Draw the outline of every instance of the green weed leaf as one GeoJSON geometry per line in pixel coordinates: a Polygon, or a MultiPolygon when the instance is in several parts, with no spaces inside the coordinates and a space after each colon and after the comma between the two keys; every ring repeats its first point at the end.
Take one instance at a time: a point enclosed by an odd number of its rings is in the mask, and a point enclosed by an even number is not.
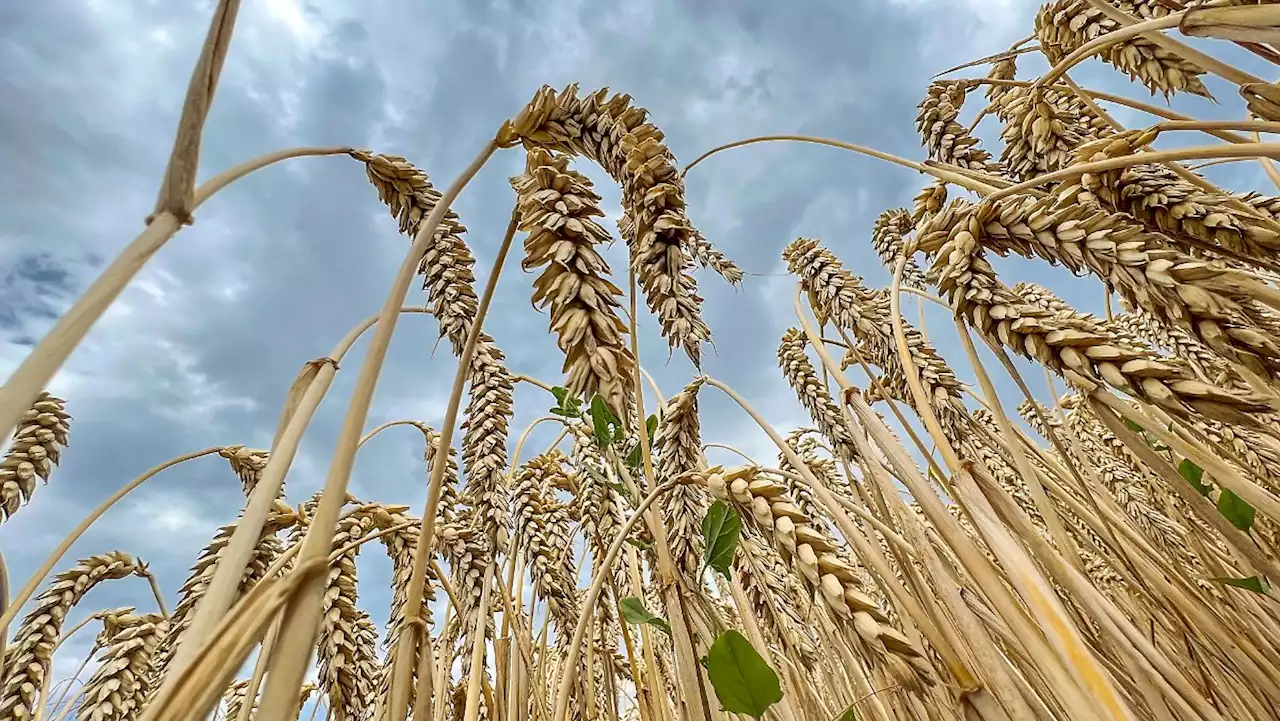
{"type": "Polygon", "coordinates": [[[1243,578],[1220,577],[1208,579],[1214,582],[1245,589],[1261,595],[1266,595],[1270,588],[1269,583],[1263,578],[1256,576],[1243,578]]]}
{"type": "Polygon", "coordinates": [[[1223,489],[1218,498],[1217,507],[1221,514],[1237,528],[1242,531],[1249,532],[1255,519],[1256,511],[1252,506],[1228,489],[1223,489]]]}
{"type": "Polygon", "coordinates": [[[704,542],[704,567],[713,568],[728,578],[730,574],[729,568],[739,541],[741,526],[741,518],[736,510],[722,501],[716,501],[708,510],[703,520],[701,528],[704,542]]]}
{"type": "Polygon", "coordinates": [[[635,624],[648,624],[654,626],[670,636],[671,632],[670,626],[666,620],[652,613],[646,609],[641,599],[637,597],[626,597],[619,601],[621,614],[627,622],[635,624]]]}
{"type": "Polygon", "coordinates": [[[761,718],[767,709],[783,697],[778,676],[751,644],[738,631],[730,630],[719,635],[708,651],[706,667],[709,679],[724,710],[729,712],[745,714],[757,719],[761,718]]]}
{"type": "Polygon", "coordinates": [[[1179,465],[1178,470],[1181,476],[1186,480],[1200,493],[1206,497],[1210,495],[1212,486],[1203,482],[1202,479],[1204,472],[1202,468],[1189,459],[1183,459],[1179,465]]]}

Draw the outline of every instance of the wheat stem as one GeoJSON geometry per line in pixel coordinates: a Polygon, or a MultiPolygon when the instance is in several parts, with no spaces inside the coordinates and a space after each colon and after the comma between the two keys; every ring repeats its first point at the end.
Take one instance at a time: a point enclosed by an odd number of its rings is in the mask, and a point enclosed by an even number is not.
{"type": "MultiPolygon", "coordinates": [[[[398,272],[378,319],[344,422],[325,483],[323,495],[305,539],[299,563],[305,565],[328,554],[332,533],[353,465],[356,446],[372,400],[372,395],[396,325],[402,301],[427,245],[433,240],[435,230],[450,205],[470,179],[476,174],[496,149],[496,143],[489,140],[476,158],[449,189],[420,229],[398,272]]],[[[314,638],[321,609],[322,580],[317,577],[304,585],[304,590],[290,598],[289,607],[264,690],[259,715],[260,721],[288,721],[296,716],[298,708],[297,688],[301,685],[312,650],[311,642],[314,638]]],[[[419,575],[419,582],[409,586],[406,618],[411,621],[418,618],[412,607],[417,597],[419,604],[423,578],[419,575]]],[[[453,418],[446,418],[446,425],[442,432],[441,448],[448,448],[453,418]]],[[[423,519],[424,529],[433,525],[435,508],[430,506],[423,519]]],[[[427,554],[431,539],[429,534],[419,542],[419,554],[427,554]]],[[[443,477],[444,462],[433,467],[433,476],[443,477]]],[[[434,481],[431,488],[438,502],[439,485],[434,481]]]]}

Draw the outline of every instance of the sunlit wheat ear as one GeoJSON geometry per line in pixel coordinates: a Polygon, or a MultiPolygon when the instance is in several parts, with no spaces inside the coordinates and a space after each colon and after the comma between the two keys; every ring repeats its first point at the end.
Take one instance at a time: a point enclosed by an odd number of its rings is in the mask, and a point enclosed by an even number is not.
{"type": "MultiPolygon", "coordinates": [[[[225,711],[224,718],[228,721],[233,721],[239,718],[247,698],[249,679],[239,679],[229,685],[222,697],[223,707],[225,711]]],[[[251,710],[251,717],[254,711],[251,710]]]]}
{"type": "Polygon", "coordinates": [[[629,95],[608,95],[607,88],[581,98],[575,84],[559,92],[545,85],[508,126],[509,135],[499,139],[511,144],[522,141],[526,147],[585,156],[600,165],[622,188],[623,216],[619,223],[631,252],[631,262],[650,309],[659,319],[663,333],[672,347],[680,345],[697,365],[701,343],[710,339],[710,331],[702,318],[696,283],[687,271],[694,253],[692,235],[694,228],[687,216],[684,186],[673,156],[663,141],[663,133],[647,121],[647,111],[632,106],[629,95]]]}
{"type": "MultiPolygon", "coordinates": [[[[440,336],[448,338],[456,355],[460,355],[472,320],[476,315],[478,302],[474,289],[474,259],[462,236],[466,231],[454,210],[448,210],[422,260],[419,269],[432,311],[440,325],[440,336]]],[[[361,150],[352,152],[351,157],[365,164],[369,180],[399,223],[400,232],[411,238],[415,236],[419,225],[435,208],[442,196],[432,185],[427,175],[399,156],[384,155],[361,150]]]]}
{"type": "Polygon", "coordinates": [[[700,265],[717,273],[727,282],[735,286],[740,285],[744,277],[743,273],[733,261],[728,258],[700,233],[696,229],[691,232],[690,239],[690,253],[693,259],[700,265]]]}
{"type": "Polygon", "coordinates": [[[968,253],[984,248],[1062,263],[1077,273],[1088,271],[1107,282],[1131,303],[1164,321],[1187,330],[1215,351],[1264,375],[1280,369],[1280,343],[1275,336],[1276,320],[1256,299],[1266,293],[1260,282],[1229,269],[1191,258],[1143,229],[1127,215],[1102,213],[1086,204],[1068,204],[1063,198],[1009,198],[975,205],[953,203],[916,236],[923,248],[937,248],[948,237],[947,253],[956,254],[963,245],[968,253]]]}
{"type": "MultiPolygon", "coordinates": [[[[801,459],[809,470],[832,492],[844,494],[847,486],[840,477],[834,460],[818,455],[819,442],[813,435],[810,429],[799,429],[788,434],[785,441],[801,459]]],[[[812,524],[825,532],[830,532],[830,519],[828,514],[815,499],[810,488],[801,482],[788,478],[785,482],[789,494],[798,507],[809,517],[812,524]]],[[[778,468],[783,471],[798,472],[792,465],[786,455],[780,453],[778,457],[778,468]]]]}
{"type": "Polygon", "coordinates": [[[819,377],[806,352],[807,340],[803,332],[793,328],[784,333],[778,349],[778,362],[785,378],[796,394],[802,406],[806,408],[817,427],[831,444],[834,450],[845,460],[853,461],[859,457],[842,414],[819,377]]]}
{"type": "MultiPolygon", "coordinates": [[[[226,447],[220,450],[219,454],[228,461],[233,470],[241,480],[244,495],[248,497],[257,484],[263,470],[266,466],[269,454],[267,450],[251,449],[239,445],[226,447]]],[[[283,488],[280,495],[283,497],[283,488]]]]}
{"type": "MultiPolygon", "coordinates": [[[[887,210],[878,216],[873,226],[871,243],[884,265],[892,271],[904,252],[904,244],[903,237],[913,229],[913,223],[910,211],[904,208],[887,210]]],[[[904,271],[902,285],[906,287],[927,288],[927,282],[924,274],[913,259],[908,258],[904,271]]]]}
{"type": "MultiPolygon", "coordinates": [[[[701,450],[702,446],[698,405],[698,394],[703,384],[701,380],[695,380],[667,402],[656,431],[652,450],[654,458],[656,479],[660,482],[686,472],[696,470],[702,466],[701,450]]],[[[668,544],[674,561],[687,578],[697,578],[701,568],[702,546],[700,527],[707,503],[704,494],[696,489],[677,485],[658,502],[666,530],[668,544]]]]}
{"type": "Polygon", "coordinates": [[[18,511],[22,505],[30,500],[37,487],[37,478],[47,482],[54,466],[58,463],[61,451],[68,443],[70,417],[66,412],[64,401],[51,395],[46,391],[41,394],[19,422],[12,441],[0,462],[0,524],[18,511]]]}
{"type": "Polygon", "coordinates": [[[572,635],[578,616],[576,577],[572,556],[565,553],[568,544],[563,532],[562,513],[558,510],[553,488],[566,474],[563,455],[556,451],[534,457],[522,467],[516,477],[512,491],[514,540],[517,548],[524,553],[535,596],[546,601],[548,614],[563,634],[572,635]]]}
{"type": "MultiPolygon", "coordinates": [[[[1063,181],[1056,192],[1063,197],[1065,203],[1095,203],[1109,210],[1128,213],[1150,232],[1167,234],[1181,248],[1188,247],[1214,258],[1223,258],[1223,249],[1263,266],[1276,267],[1275,254],[1280,248],[1280,233],[1264,220],[1230,206],[1231,196],[1204,190],[1179,177],[1171,169],[1158,165],[1136,165],[1131,167],[1088,174],[1063,181]]],[[[1113,138],[1084,145],[1074,152],[1073,163],[1084,163],[1131,155],[1148,142],[1151,134],[1132,131],[1113,138]]]]}
{"type": "MultiPolygon", "coordinates": [[[[1010,55],[992,64],[991,68],[986,77],[993,80],[1015,80],[1017,73],[1017,55],[1010,55]]],[[[1009,92],[1010,86],[995,84],[989,84],[985,92],[986,98],[993,103],[998,103],[1002,97],[1009,92]]]]}
{"type": "Polygon", "coordinates": [[[530,233],[524,242],[524,269],[545,268],[534,283],[533,302],[537,306],[550,308],[551,324],[565,357],[563,369],[567,376],[565,387],[573,394],[588,401],[598,392],[618,414],[628,414],[629,399],[627,389],[634,373],[634,360],[626,342],[627,326],[619,316],[622,291],[609,280],[611,269],[595,248],[610,241],[608,232],[592,218],[605,216],[588,178],[568,168],[568,156],[555,156],[537,147],[528,152],[525,174],[510,179],[518,195],[519,228],[530,233]]]}
{"type": "Polygon", "coordinates": [[[970,135],[967,129],[958,122],[959,113],[970,85],[964,81],[946,80],[932,83],[925,98],[919,105],[915,123],[917,132],[931,159],[974,170],[986,172],[1000,172],[992,161],[990,153],[980,147],[979,139],[970,135]]]}
{"type": "Polygon", "coordinates": [[[932,683],[933,673],[922,649],[918,648],[904,635],[890,625],[887,615],[863,588],[854,563],[842,556],[832,535],[814,526],[786,492],[785,486],[760,474],[758,468],[744,468],[724,474],[695,475],[695,482],[706,487],[715,498],[739,505],[743,516],[771,535],[781,556],[803,580],[808,588],[817,592],[830,610],[843,620],[850,622],[874,660],[883,658],[883,654],[893,655],[906,662],[920,676],[917,680],[932,683]]]}
{"type": "Polygon", "coordinates": [[[999,97],[994,111],[1004,125],[1000,136],[1005,143],[1000,160],[1014,178],[1025,180],[1066,167],[1072,162],[1072,150],[1082,143],[1111,133],[1110,129],[1073,95],[1038,87],[1013,87],[999,97]]]}
{"type": "MultiPolygon", "coordinates": [[[[192,619],[197,605],[204,596],[218,563],[236,528],[235,523],[218,528],[210,543],[199,554],[195,564],[180,589],[177,604],[167,624],[165,639],[156,652],[152,665],[152,678],[148,689],[157,690],[192,619]]],[[[267,519],[258,543],[242,577],[237,599],[264,577],[267,570],[283,549],[277,533],[294,525],[298,519],[293,510],[280,501],[267,519]]]]}
{"type": "Polygon", "coordinates": [[[948,196],[946,183],[939,181],[925,187],[915,196],[911,213],[912,224],[917,227],[926,223],[945,206],[948,196]]]}
{"type": "MultiPolygon", "coordinates": [[[[374,509],[373,518],[378,529],[383,530],[404,526],[397,530],[381,536],[381,541],[392,563],[391,599],[384,643],[387,651],[378,676],[377,696],[384,698],[389,694],[396,649],[405,620],[404,613],[414,556],[417,551],[420,521],[404,515],[404,507],[383,506],[374,509]]],[[[444,488],[439,507],[438,523],[447,523],[453,512],[453,504],[446,505],[446,500],[457,477],[456,463],[450,458],[444,488]]],[[[427,580],[424,586],[424,597],[427,603],[435,599],[434,590],[437,580],[430,565],[427,570],[427,580]]],[[[429,465],[440,436],[432,432],[427,454],[429,465]]],[[[417,676],[418,657],[415,653],[413,667],[415,684],[417,676]]],[[[410,707],[412,707],[417,687],[412,687],[410,693],[410,707]]]]}
{"type": "Polygon", "coordinates": [[[789,573],[777,554],[767,544],[766,537],[753,526],[743,533],[734,561],[735,573],[757,618],[763,622],[773,636],[779,638],[793,650],[801,661],[812,663],[819,658],[819,642],[813,630],[805,620],[808,613],[812,613],[811,595],[802,588],[795,574],[789,573]]]}
{"type": "MultiPolygon", "coordinates": [[[[808,293],[813,311],[820,321],[829,322],[852,333],[862,345],[866,360],[881,367],[888,382],[897,387],[890,391],[898,400],[910,398],[892,326],[890,299],[885,291],[867,289],[858,278],[847,271],[839,259],[812,239],[798,238],[784,249],[782,257],[808,293]]],[[[959,383],[945,362],[916,329],[906,323],[905,333],[913,361],[933,407],[959,406],[959,383]]]]}
{"type": "MultiPolygon", "coordinates": [[[[1139,37],[1117,43],[1100,52],[1101,59],[1146,86],[1154,95],[1157,91],[1168,97],[1179,91],[1212,98],[1199,77],[1204,71],[1188,61],[1144,38],[1139,37]]],[[[1035,19],[1035,31],[1043,51],[1052,63],[1057,63],[1070,53],[1096,37],[1118,29],[1119,25],[1084,0],[1054,0],[1043,5],[1035,19]]],[[[1169,11],[1159,3],[1147,4],[1161,16],[1169,11]]]]}
{"type": "Polygon", "coordinates": [[[456,619],[468,636],[474,624],[473,612],[477,610],[481,596],[485,571],[492,559],[492,553],[488,544],[488,537],[480,525],[472,510],[455,520],[442,526],[439,535],[439,553],[449,564],[451,581],[457,596],[458,606],[456,619]]]}
{"type": "Polygon", "coordinates": [[[509,425],[513,412],[513,380],[504,363],[505,357],[487,334],[481,333],[472,360],[470,375],[470,394],[463,428],[462,451],[466,475],[466,485],[460,500],[469,504],[478,516],[477,520],[488,535],[495,550],[505,551],[509,535],[507,516],[508,503],[507,472],[508,463],[507,444],[509,425]]]}
{"type": "Polygon", "coordinates": [[[931,228],[951,227],[954,233],[965,227],[979,245],[1000,252],[1013,251],[1025,257],[1039,256],[1053,263],[1061,263],[1077,273],[1088,271],[1108,284],[1133,305],[1170,324],[1186,330],[1214,351],[1264,376],[1280,370],[1280,342],[1276,338],[1276,316],[1257,300],[1268,293],[1260,281],[1233,270],[1185,255],[1162,237],[1147,232],[1128,215],[1101,213],[1091,204],[1070,204],[1066,198],[1013,198],[966,207],[952,205],[946,219],[934,218],[931,228]]]}
{"type": "Polygon", "coordinates": [[[36,713],[35,705],[46,675],[51,672],[53,650],[62,631],[67,613],[96,585],[105,581],[119,579],[146,571],[143,564],[119,550],[90,557],[80,560],[72,569],[57,574],[47,588],[34,600],[32,610],[27,614],[6,651],[3,684],[0,688],[0,719],[29,719],[36,713]]]}
{"type": "Polygon", "coordinates": [[[84,700],[76,713],[75,719],[90,721],[127,721],[138,717],[148,692],[149,668],[153,654],[165,635],[165,620],[161,614],[135,614],[131,608],[122,613],[112,614],[103,619],[104,628],[99,637],[99,644],[103,649],[99,655],[100,665],[84,687],[82,693],[84,700]]]}
{"type": "Polygon", "coordinates": [[[1167,325],[1145,312],[1133,311],[1116,315],[1113,322],[1116,328],[1123,330],[1145,340],[1154,347],[1162,348],[1176,357],[1186,361],[1201,379],[1221,385],[1233,383],[1237,373],[1232,366],[1197,340],[1184,329],[1167,325]]]}
{"type": "MultiPolygon", "coordinates": [[[[361,622],[368,623],[367,615],[357,607],[358,598],[356,560],[360,546],[341,554],[329,567],[323,601],[324,613],[318,637],[319,690],[329,702],[336,720],[345,721],[360,719],[372,700],[374,684],[376,642],[366,644],[360,626],[361,622]]],[[[339,521],[332,542],[335,549],[347,546],[368,535],[375,527],[374,511],[360,511],[339,521]]]]}
{"type": "MultiPolygon", "coordinates": [[[[1079,427],[1072,427],[1072,418],[1067,416],[1067,427],[1071,429],[1081,457],[1072,461],[1076,463],[1087,463],[1093,467],[1118,504],[1145,536],[1171,560],[1189,569],[1198,568],[1199,562],[1184,542],[1188,531],[1184,526],[1166,515],[1159,504],[1152,497],[1152,487],[1126,465],[1113,457],[1094,434],[1078,432],[1079,427]]],[[[1018,406],[1019,415],[1039,432],[1040,419],[1028,400],[1018,406]]],[[[1039,411],[1047,418],[1055,418],[1052,410],[1042,406],[1039,411]]]]}
{"type": "Polygon", "coordinates": [[[1234,423],[1240,412],[1249,413],[1264,410],[1265,406],[1252,398],[1195,379],[1187,368],[1164,361],[1161,357],[1123,343],[1090,316],[1079,314],[1053,313],[1027,303],[1000,281],[981,251],[977,236],[986,236],[985,225],[971,207],[951,203],[916,240],[935,260],[929,275],[957,312],[985,338],[1045,365],[1087,393],[1104,384],[1126,393],[1132,393],[1169,411],[1185,417],[1200,413],[1234,423]]]}

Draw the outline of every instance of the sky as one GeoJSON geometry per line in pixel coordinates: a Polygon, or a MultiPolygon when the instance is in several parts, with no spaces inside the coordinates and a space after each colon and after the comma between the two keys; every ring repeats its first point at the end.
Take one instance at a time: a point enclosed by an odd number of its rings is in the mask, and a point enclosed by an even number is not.
{"type": "MultiPolygon", "coordinates": [[[[687,162],[715,145],[760,134],[803,133],[847,140],[916,159],[924,157],[913,127],[915,108],[934,72],[1005,49],[1031,32],[1035,4],[1025,0],[854,0],[779,3],[762,0],[565,0],[551,4],[521,0],[246,0],[203,138],[200,178],[267,151],[296,146],[349,145],[404,156],[446,187],[505,119],[515,115],[542,84],[623,91],[649,110],[677,158],[687,162]]],[[[73,415],[70,448],[49,484],[0,531],[12,585],[17,588],[85,513],[126,482],[169,458],[215,445],[269,446],[284,395],[302,363],[325,354],[353,325],[377,311],[408,246],[357,162],[342,157],[294,159],[256,173],[220,193],[142,270],[49,386],[73,415]]],[[[47,0],[0,4],[0,318],[0,378],[5,378],[107,263],[139,232],[154,203],[185,89],[212,10],[211,0],[47,0]]],[[[704,353],[703,370],[740,390],[782,432],[810,423],[775,366],[777,340],[795,321],[780,252],[796,236],[818,237],[871,285],[888,279],[869,243],[871,225],[881,210],[908,205],[926,180],[908,170],[825,147],[770,144],[731,150],[700,165],[687,178],[689,216],[706,237],[750,274],[737,290],[705,270],[697,273],[715,346],[704,353]]],[[[149,561],[171,603],[197,553],[242,505],[238,481],[216,455],[175,466],[127,497],[77,542],[58,568],[89,554],[119,549],[149,561]]],[[[429,316],[405,316],[398,326],[366,426],[402,419],[441,423],[455,362],[429,316]]],[[[506,352],[511,371],[556,381],[561,362],[545,317],[529,304],[531,279],[510,258],[485,328],[506,352]]],[[[421,435],[400,426],[360,450],[349,488],[359,498],[422,508],[426,494],[421,435]]],[[[477,262],[478,286],[487,276],[514,197],[507,178],[523,170],[523,154],[517,149],[499,153],[455,203],[477,262]]],[[[309,429],[287,481],[290,502],[301,503],[321,486],[365,345],[358,344],[309,429]]],[[[729,442],[771,461],[766,438],[743,414],[709,391],[702,398],[704,441],[729,442]]],[[[682,355],[671,356],[648,313],[642,315],[641,362],[670,396],[696,373],[682,355]]],[[[1083,310],[1101,311],[1099,287],[1037,264],[1011,262],[1006,280],[1047,282],[1083,310]]],[[[373,546],[361,558],[362,605],[381,623],[390,563],[373,546]]],[[[94,592],[85,609],[127,605],[153,610],[144,581],[108,583],[94,592]]],[[[1081,84],[1149,99],[1095,60],[1072,74],[1081,84]]],[[[520,386],[513,435],[553,404],[545,393],[520,386]]],[[[1193,99],[1178,107],[1203,117],[1231,117],[1233,89],[1210,79],[1224,105],[1193,99]]],[[[930,331],[957,368],[963,366],[946,314],[930,310],[930,331]]],[[[619,217],[618,191],[598,169],[578,163],[605,198],[606,229],[619,217]]],[[[1220,171],[1242,189],[1260,186],[1254,165],[1220,171]]],[[[88,631],[60,656],[59,669],[76,665],[92,642],[88,631]]],[[[607,255],[617,274],[625,271],[625,249],[619,241],[607,255]]],[[[1123,109],[1115,117],[1132,126],[1151,121],[1123,109]]],[[[416,282],[406,303],[424,301],[416,282]]]]}

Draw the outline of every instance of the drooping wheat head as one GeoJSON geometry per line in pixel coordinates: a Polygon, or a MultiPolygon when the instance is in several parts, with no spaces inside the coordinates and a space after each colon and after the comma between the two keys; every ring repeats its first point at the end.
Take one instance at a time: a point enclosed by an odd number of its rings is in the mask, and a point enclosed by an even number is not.
{"type": "Polygon", "coordinates": [[[523,269],[544,268],[534,283],[533,303],[550,309],[551,328],[558,335],[558,344],[565,357],[566,388],[573,394],[588,401],[598,392],[620,416],[626,416],[630,403],[627,390],[634,372],[634,359],[626,343],[627,327],[619,316],[621,291],[609,280],[611,269],[595,248],[609,241],[608,232],[592,219],[605,216],[588,178],[568,168],[568,156],[555,156],[539,147],[529,151],[524,174],[510,179],[518,194],[519,228],[530,233],[524,242],[525,254],[523,269]]]}
{"type": "Polygon", "coordinates": [[[0,524],[15,514],[21,506],[30,500],[37,487],[37,478],[47,482],[54,466],[58,463],[62,449],[68,445],[70,416],[66,412],[64,401],[44,391],[22,417],[9,447],[0,461],[0,524]]]}
{"type": "Polygon", "coordinates": [[[599,164],[622,187],[623,215],[618,224],[631,250],[631,263],[651,311],[657,316],[670,346],[681,345],[696,365],[700,359],[700,344],[710,338],[710,332],[701,315],[696,283],[687,271],[693,255],[693,226],[687,217],[684,188],[674,157],[663,141],[663,133],[647,121],[648,111],[632,106],[629,95],[608,95],[607,88],[581,98],[575,83],[558,92],[548,86],[541,88],[522,112],[507,126],[509,143],[522,142],[526,148],[540,147],[548,150],[584,156],[599,164]]]}
{"type": "Polygon", "coordinates": [[[146,571],[145,565],[123,552],[114,552],[86,557],[70,569],[56,575],[46,589],[34,599],[32,609],[25,617],[6,652],[3,683],[0,687],[0,718],[24,720],[35,716],[37,698],[46,676],[52,669],[52,653],[61,634],[67,613],[95,586],[102,582],[141,574],[146,571]]]}
{"type": "Polygon", "coordinates": [[[104,628],[99,637],[99,645],[102,649],[99,655],[100,665],[81,691],[84,700],[76,713],[76,718],[91,721],[126,721],[137,718],[142,709],[149,690],[150,665],[152,657],[165,635],[166,620],[160,613],[135,614],[132,609],[121,609],[120,613],[113,613],[103,619],[104,628]]]}

